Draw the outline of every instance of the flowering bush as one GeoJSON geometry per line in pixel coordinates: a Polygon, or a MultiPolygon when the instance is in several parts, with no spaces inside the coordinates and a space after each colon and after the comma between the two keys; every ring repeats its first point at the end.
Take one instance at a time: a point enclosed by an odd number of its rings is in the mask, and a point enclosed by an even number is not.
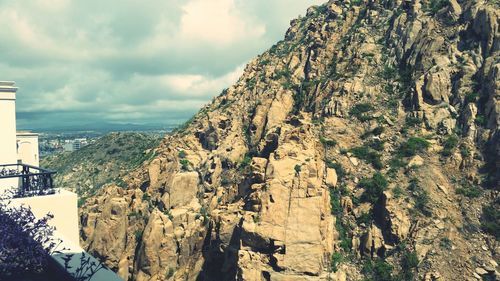
{"type": "Polygon", "coordinates": [[[47,223],[53,216],[49,214],[41,219],[36,219],[30,208],[22,206],[18,207],[9,207],[9,201],[0,199],[0,276],[3,276],[12,278],[24,275],[43,272],[48,263],[49,254],[55,251],[60,242],[54,241],[51,238],[54,228],[49,226],[47,223]]]}

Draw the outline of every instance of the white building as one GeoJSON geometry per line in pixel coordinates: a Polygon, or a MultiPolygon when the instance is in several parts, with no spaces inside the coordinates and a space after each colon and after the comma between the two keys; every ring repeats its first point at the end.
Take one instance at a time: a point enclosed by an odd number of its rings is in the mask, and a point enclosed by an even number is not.
{"type": "Polygon", "coordinates": [[[29,165],[39,167],[39,135],[35,133],[29,132],[17,132],[17,147],[18,163],[21,163],[29,165]]]}
{"type": "MultiPolygon", "coordinates": [[[[79,220],[77,204],[77,195],[64,189],[54,189],[52,177],[54,172],[39,168],[38,134],[24,132],[16,133],[16,125],[15,104],[17,88],[14,82],[0,82],[0,192],[5,192],[6,190],[17,191],[15,198],[8,201],[11,207],[23,205],[28,206],[37,218],[41,218],[50,213],[55,217],[48,223],[56,228],[53,239],[62,241],[60,252],[54,253],[51,257],[57,266],[69,275],[75,276],[75,271],[82,266],[80,258],[84,255],[91,258],[94,263],[99,264],[97,260],[87,254],[79,245],[79,220]],[[70,261],[71,268],[64,268],[64,261],[68,254],[73,255],[70,261]]],[[[109,270],[100,270],[89,281],[118,281],[122,280],[113,272],[109,270]]],[[[68,280],[65,278],[56,278],[49,281],[68,280]]]]}

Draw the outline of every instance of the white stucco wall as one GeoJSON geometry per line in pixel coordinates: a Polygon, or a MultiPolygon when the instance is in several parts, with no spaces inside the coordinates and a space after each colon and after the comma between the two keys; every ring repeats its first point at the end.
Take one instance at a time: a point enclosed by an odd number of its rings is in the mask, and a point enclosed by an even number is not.
{"type": "Polygon", "coordinates": [[[50,213],[54,215],[54,218],[49,221],[49,225],[56,227],[57,231],[68,240],[78,245],[79,245],[79,222],[77,202],[77,194],[66,190],[60,189],[57,194],[50,195],[21,198],[12,199],[10,203],[14,206],[25,205],[31,207],[33,213],[37,218],[41,218],[50,213]]]}
{"type": "MultiPolygon", "coordinates": [[[[14,82],[10,82],[0,81],[0,164],[17,164],[16,134],[16,127],[15,104],[17,88],[14,86],[14,82]]],[[[18,180],[14,178],[15,179],[0,179],[0,192],[11,187],[17,187],[18,180]]]]}
{"type": "Polygon", "coordinates": [[[34,166],[39,167],[39,147],[38,134],[31,133],[25,132],[17,132],[17,149],[18,159],[21,163],[34,166]]]}

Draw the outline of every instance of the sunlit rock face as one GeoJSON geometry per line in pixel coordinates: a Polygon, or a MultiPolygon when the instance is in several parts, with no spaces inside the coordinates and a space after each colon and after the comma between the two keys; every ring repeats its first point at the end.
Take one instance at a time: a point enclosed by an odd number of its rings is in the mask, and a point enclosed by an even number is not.
{"type": "Polygon", "coordinates": [[[109,185],[90,198],[82,208],[81,221],[83,244],[127,280],[357,280],[387,276],[425,280],[469,280],[483,274],[496,278],[495,258],[499,245],[484,222],[489,220],[481,210],[491,208],[499,212],[493,187],[498,186],[499,132],[499,51],[498,4],[481,1],[388,1],[330,1],[322,6],[309,8],[306,16],[292,21],[284,39],[250,62],[238,82],[218,96],[181,129],[165,138],[155,150],[154,157],[123,178],[126,186],[109,185]]]}

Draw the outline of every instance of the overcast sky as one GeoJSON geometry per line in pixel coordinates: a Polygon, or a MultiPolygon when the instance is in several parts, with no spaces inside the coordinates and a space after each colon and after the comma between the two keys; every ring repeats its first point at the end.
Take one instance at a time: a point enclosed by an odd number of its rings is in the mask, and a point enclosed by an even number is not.
{"type": "Polygon", "coordinates": [[[19,89],[17,99],[18,127],[31,129],[103,122],[176,124],[186,120],[203,105],[237,80],[248,61],[282,39],[291,19],[304,14],[308,7],[326,0],[116,0],[0,0],[0,80],[15,80],[19,89]]]}

